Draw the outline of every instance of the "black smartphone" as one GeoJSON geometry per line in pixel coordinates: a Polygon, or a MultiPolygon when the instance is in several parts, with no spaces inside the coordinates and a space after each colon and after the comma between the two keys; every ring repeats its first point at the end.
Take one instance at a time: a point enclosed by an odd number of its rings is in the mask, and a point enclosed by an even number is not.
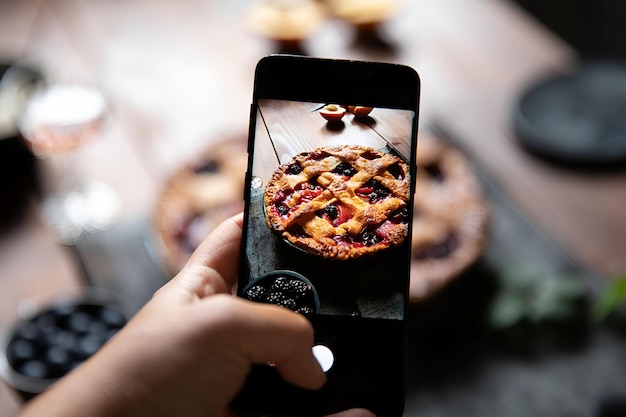
{"type": "Polygon", "coordinates": [[[280,55],[264,57],[257,65],[251,111],[245,197],[245,213],[238,295],[253,301],[276,304],[306,316],[313,325],[315,336],[314,354],[329,377],[324,387],[316,391],[301,389],[284,382],[272,366],[260,365],[254,367],[243,389],[231,405],[242,415],[301,416],[321,416],[357,407],[369,409],[379,417],[402,415],[404,407],[405,317],[408,300],[410,249],[420,82],[417,73],[410,67],[394,64],[280,55]]]}

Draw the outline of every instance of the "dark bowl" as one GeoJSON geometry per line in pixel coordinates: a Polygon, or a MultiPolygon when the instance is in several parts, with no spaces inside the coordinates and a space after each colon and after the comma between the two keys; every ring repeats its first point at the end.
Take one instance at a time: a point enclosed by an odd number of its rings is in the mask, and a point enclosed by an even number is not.
{"type": "Polygon", "coordinates": [[[4,334],[0,343],[0,377],[20,393],[24,399],[29,399],[42,392],[94,354],[126,324],[131,314],[127,306],[120,302],[120,298],[114,293],[102,290],[90,290],[85,294],[60,298],[44,308],[30,313],[22,317],[4,334]]]}
{"type": "Polygon", "coordinates": [[[311,282],[302,275],[296,272],[288,270],[275,270],[254,279],[247,284],[241,293],[244,298],[254,301],[282,306],[303,314],[318,314],[320,311],[320,303],[317,291],[311,282]]]}

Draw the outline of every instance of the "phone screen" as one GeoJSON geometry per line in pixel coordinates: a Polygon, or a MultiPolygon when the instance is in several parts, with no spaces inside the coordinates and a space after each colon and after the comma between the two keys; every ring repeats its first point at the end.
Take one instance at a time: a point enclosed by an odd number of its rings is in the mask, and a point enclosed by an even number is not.
{"type": "Polygon", "coordinates": [[[357,104],[294,99],[257,97],[253,106],[247,182],[243,251],[238,294],[253,301],[279,305],[306,316],[314,327],[316,356],[327,373],[328,383],[319,391],[308,391],[285,384],[273,368],[263,365],[255,367],[235,405],[238,410],[275,415],[324,415],[356,407],[367,408],[379,416],[397,416],[402,414],[404,391],[404,318],[408,298],[413,174],[417,117],[416,109],[382,107],[375,101],[357,104]]]}

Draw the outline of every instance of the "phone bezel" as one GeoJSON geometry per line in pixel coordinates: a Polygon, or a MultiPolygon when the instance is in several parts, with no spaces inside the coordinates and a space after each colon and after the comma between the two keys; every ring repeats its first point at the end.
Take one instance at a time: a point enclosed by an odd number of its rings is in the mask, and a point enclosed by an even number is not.
{"type": "Polygon", "coordinates": [[[419,109],[420,83],[419,76],[415,70],[405,65],[379,62],[318,58],[288,55],[269,55],[258,62],[255,73],[253,98],[269,98],[302,101],[348,103],[359,105],[375,105],[382,107],[415,110],[417,115],[419,109]],[[371,88],[372,83],[376,84],[375,88],[371,88]]]}
{"type": "MultiPolygon", "coordinates": [[[[416,70],[403,65],[387,63],[349,60],[316,58],[290,55],[271,55],[261,59],[258,63],[255,72],[253,99],[251,107],[248,150],[249,156],[245,193],[246,206],[244,224],[248,224],[248,215],[250,196],[250,178],[252,169],[258,102],[262,99],[272,99],[329,103],[350,103],[354,105],[362,105],[414,111],[410,154],[411,184],[411,203],[413,196],[415,181],[415,156],[417,145],[417,137],[419,110],[420,80],[416,70]]],[[[244,226],[241,250],[240,272],[247,278],[246,253],[247,232],[244,226]]],[[[397,349],[405,358],[406,352],[406,335],[402,334],[403,344],[397,349]]],[[[399,405],[389,416],[401,415],[404,404],[399,405]]],[[[408,306],[408,277],[407,279],[405,314],[408,306]]],[[[263,415],[263,413],[255,414],[254,410],[246,410],[246,415],[263,415]]],[[[407,265],[411,257],[407,256],[407,265]]]]}

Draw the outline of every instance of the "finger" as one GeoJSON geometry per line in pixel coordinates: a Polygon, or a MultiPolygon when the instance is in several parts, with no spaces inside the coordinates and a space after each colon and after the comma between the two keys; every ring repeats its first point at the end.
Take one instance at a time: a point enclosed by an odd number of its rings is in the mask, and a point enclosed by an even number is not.
{"type": "Polygon", "coordinates": [[[216,227],[194,252],[185,266],[163,289],[174,287],[195,298],[202,298],[217,293],[230,293],[237,280],[240,247],[242,232],[243,215],[241,213],[226,220],[216,227]]]}
{"type": "Polygon", "coordinates": [[[313,329],[309,321],[303,316],[284,308],[271,305],[256,303],[228,296],[216,296],[207,299],[207,303],[221,302],[225,304],[211,309],[224,315],[225,326],[222,330],[222,337],[231,341],[233,348],[240,350],[250,363],[263,364],[272,362],[285,381],[309,389],[319,389],[326,382],[326,377],[319,364],[312,353],[313,339],[313,329]]]}

